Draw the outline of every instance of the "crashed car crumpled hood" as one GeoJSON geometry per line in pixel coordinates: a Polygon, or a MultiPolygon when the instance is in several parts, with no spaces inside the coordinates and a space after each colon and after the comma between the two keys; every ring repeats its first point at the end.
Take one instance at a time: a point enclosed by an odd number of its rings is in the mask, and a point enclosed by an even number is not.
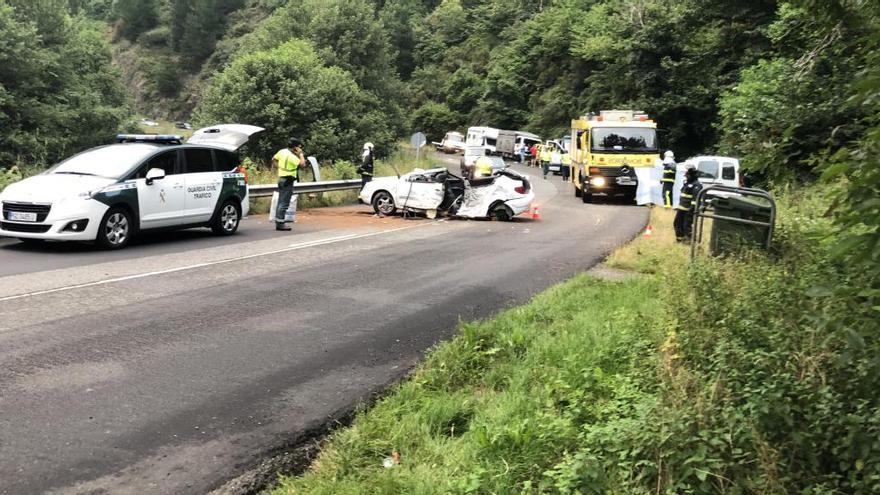
{"type": "Polygon", "coordinates": [[[532,193],[520,194],[513,190],[520,184],[520,180],[527,182],[528,177],[508,169],[503,173],[496,176],[492,184],[484,186],[471,186],[466,188],[461,206],[456,213],[457,216],[476,218],[487,216],[489,207],[497,200],[506,202],[527,197],[532,193]]]}

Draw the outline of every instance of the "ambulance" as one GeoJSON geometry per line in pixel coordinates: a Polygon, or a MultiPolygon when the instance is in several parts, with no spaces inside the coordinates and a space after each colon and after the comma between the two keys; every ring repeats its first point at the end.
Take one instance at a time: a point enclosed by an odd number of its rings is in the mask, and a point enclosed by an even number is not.
{"type": "Polygon", "coordinates": [[[629,200],[634,200],[638,183],[636,169],[640,167],[652,168],[660,157],[656,123],[643,112],[630,110],[608,110],[586,115],[572,121],[571,139],[572,177],[575,196],[581,198],[584,203],[590,203],[596,195],[613,196],[623,196],[629,200]]]}

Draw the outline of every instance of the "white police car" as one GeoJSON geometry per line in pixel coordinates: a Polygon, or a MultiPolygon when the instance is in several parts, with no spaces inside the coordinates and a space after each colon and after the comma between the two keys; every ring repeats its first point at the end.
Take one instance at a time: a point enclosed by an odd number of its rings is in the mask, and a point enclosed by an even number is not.
{"type": "Polygon", "coordinates": [[[138,231],[198,227],[210,227],[216,234],[229,235],[237,231],[241,217],[248,212],[247,176],[238,169],[239,161],[235,152],[254,134],[265,129],[249,125],[229,124],[200,129],[184,144],[181,136],[143,135],[118,135],[118,143],[90,149],[60,162],[45,172],[7,186],[0,194],[0,236],[16,237],[24,241],[44,240],[63,241],[94,241],[105,248],[116,249],[123,248],[138,231]]]}

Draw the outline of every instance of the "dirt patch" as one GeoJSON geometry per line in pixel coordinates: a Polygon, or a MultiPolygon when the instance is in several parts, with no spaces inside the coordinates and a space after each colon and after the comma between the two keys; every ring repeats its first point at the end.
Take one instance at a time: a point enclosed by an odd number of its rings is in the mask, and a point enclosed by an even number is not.
{"type": "Polygon", "coordinates": [[[600,264],[590,269],[587,273],[592,276],[606,281],[617,282],[630,280],[638,278],[642,276],[642,274],[633,271],[614,268],[608,266],[604,264],[600,264]]]}
{"type": "MultiPolygon", "coordinates": [[[[401,215],[385,216],[380,217],[374,213],[371,207],[364,205],[346,205],[346,206],[303,209],[297,211],[295,227],[329,229],[341,229],[371,227],[378,228],[394,228],[409,225],[414,221],[419,222],[430,221],[421,215],[404,219],[401,215]]],[[[269,222],[268,215],[252,215],[262,221],[269,222]]]]}

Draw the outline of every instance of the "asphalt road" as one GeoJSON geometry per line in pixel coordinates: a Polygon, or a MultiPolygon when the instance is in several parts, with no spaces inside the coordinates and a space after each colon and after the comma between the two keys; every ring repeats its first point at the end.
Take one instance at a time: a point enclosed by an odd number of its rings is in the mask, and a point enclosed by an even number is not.
{"type": "Polygon", "coordinates": [[[339,210],[333,219],[280,235],[256,219],[230,240],[186,232],[184,242],[169,234],[112,254],[81,247],[22,248],[5,242],[0,248],[0,390],[0,493],[200,493],[213,490],[315,427],[404,375],[431,345],[452,335],[459,320],[487,317],[597,263],[611,249],[636,235],[648,219],[646,209],[618,204],[583,205],[557,177],[544,181],[537,177],[534,184],[543,219],[508,222],[378,219],[350,208],[339,210]]]}

